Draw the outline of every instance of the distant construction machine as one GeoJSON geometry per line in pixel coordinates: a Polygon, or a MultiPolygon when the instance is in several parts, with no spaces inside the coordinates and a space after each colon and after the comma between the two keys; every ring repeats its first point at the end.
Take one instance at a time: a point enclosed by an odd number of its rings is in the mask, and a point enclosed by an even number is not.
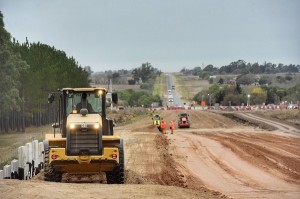
{"type": "Polygon", "coordinates": [[[161,119],[160,115],[156,114],[152,116],[152,121],[154,126],[157,126],[158,130],[161,131],[161,119]]]}
{"type": "Polygon", "coordinates": [[[190,125],[189,114],[185,113],[182,113],[178,115],[178,127],[181,128],[190,128],[190,125]]]}

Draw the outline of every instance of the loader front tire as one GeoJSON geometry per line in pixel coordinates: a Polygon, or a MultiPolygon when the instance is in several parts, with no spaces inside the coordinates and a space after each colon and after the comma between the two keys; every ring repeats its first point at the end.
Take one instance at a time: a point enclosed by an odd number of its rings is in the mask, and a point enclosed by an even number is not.
{"type": "Polygon", "coordinates": [[[44,169],[44,180],[46,181],[57,182],[61,182],[62,180],[62,174],[57,172],[55,172],[55,170],[52,165],[49,164],[49,149],[47,149],[45,150],[44,169]]]}
{"type": "Polygon", "coordinates": [[[116,165],[112,171],[108,172],[106,172],[107,184],[124,184],[124,155],[123,140],[121,140],[119,147],[118,145],[119,151],[119,164],[116,165]]]}

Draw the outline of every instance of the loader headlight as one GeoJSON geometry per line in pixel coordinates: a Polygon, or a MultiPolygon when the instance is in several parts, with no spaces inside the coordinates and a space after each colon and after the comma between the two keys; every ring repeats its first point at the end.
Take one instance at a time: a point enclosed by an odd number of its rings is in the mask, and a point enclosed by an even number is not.
{"type": "Polygon", "coordinates": [[[94,129],[99,129],[100,127],[99,123],[95,123],[97,124],[94,124],[94,129]]]}
{"type": "Polygon", "coordinates": [[[75,124],[71,123],[70,125],[70,129],[73,130],[75,129],[75,124]]]}
{"type": "Polygon", "coordinates": [[[101,97],[103,94],[103,90],[99,90],[98,93],[101,97]]]}
{"type": "Polygon", "coordinates": [[[102,90],[98,90],[95,94],[96,99],[97,98],[101,97],[104,93],[104,91],[102,90]]]}

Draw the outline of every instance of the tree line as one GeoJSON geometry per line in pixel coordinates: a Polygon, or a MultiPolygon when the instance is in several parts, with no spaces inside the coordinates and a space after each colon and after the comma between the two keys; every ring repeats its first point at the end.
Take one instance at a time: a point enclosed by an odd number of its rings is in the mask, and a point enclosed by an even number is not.
{"type": "Polygon", "coordinates": [[[228,65],[226,65],[219,68],[215,67],[214,66],[210,64],[205,67],[201,68],[202,67],[194,67],[193,69],[189,69],[183,68],[180,72],[184,74],[189,74],[198,76],[202,78],[204,78],[212,75],[223,74],[264,74],[285,73],[299,73],[300,71],[300,65],[296,65],[292,64],[286,65],[280,63],[277,65],[273,63],[267,62],[263,64],[253,63],[248,63],[243,60],[239,60],[237,61],[232,62],[228,65]]]}
{"type": "Polygon", "coordinates": [[[157,77],[161,75],[162,72],[156,68],[155,68],[148,62],[142,63],[140,67],[134,68],[131,70],[124,70],[112,71],[110,70],[102,72],[92,73],[92,82],[96,84],[109,84],[111,79],[113,84],[120,84],[121,81],[123,84],[127,84],[132,85],[139,84],[142,91],[135,91],[131,89],[127,89],[122,91],[119,91],[120,105],[129,106],[138,106],[151,107],[152,102],[156,102],[161,105],[163,100],[157,95],[151,95],[153,88],[154,84],[157,77]],[[126,77],[128,82],[124,83],[123,78],[126,77]]]}
{"type": "Polygon", "coordinates": [[[155,68],[148,62],[144,63],[141,63],[143,64],[139,67],[129,70],[125,70],[125,69],[113,71],[111,70],[100,72],[92,73],[92,71],[88,67],[86,70],[91,72],[91,83],[98,84],[104,84],[109,85],[110,81],[111,80],[113,84],[123,84],[134,85],[139,84],[142,90],[143,89],[151,89],[157,76],[159,76],[162,72],[156,68],[155,68]]]}
{"type": "Polygon", "coordinates": [[[280,88],[276,86],[241,86],[238,84],[227,85],[213,84],[206,90],[204,90],[196,94],[192,99],[200,104],[204,101],[206,105],[213,105],[216,103],[220,105],[227,106],[231,106],[252,105],[274,104],[278,105],[284,102],[291,103],[297,103],[300,98],[300,82],[294,86],[289,88],[280,88]]]}
{"type": "Polygon", "coordinates": [[[295,74],[300,72],[300,65],[288,64],[290,65],[267,63],[262,64],[254,63],[255,64],[247,63],[243,60],[239,60],[218,68],[208,64],[205,68],[195,67],[192,69],[183,68],[180,72],[184,74],[199,76],[199,78],[208,80],[211,85],[209,89],[201,91],[192,98],[200,104],[203,100],[208,105],[217,103],[221,105],[240,105],[255,104],[259,105],[264,104],[279,104],[286,100],[289,103],[296,103],[300,98],[300,83],[297,83],[298,78],[295,74]],[[297,84],[293,86],[289,88],[282,88],[272,84],[275,82],[281,84],[285,84],[290,82],[295,80],[297,84]],[[232,74],[236,76],[236,78],[226,77],[230,79],[224,79],[225,76],[221,74],[232,74]],[[277,74],[274,80],[269,74],[275,74],[277,73],[286,73],[284,74],[277,74]]]}
{"type": "Polygon", "coordinates": [[[122,91],[119,91],[118,94],[121,101],[120,103],[121,105],[133,107],[137,106],[138,107],[143,107],[147,108],[151,107],[151,106],[153,102],[157,102],[159,105],[160,107],[162,104],[162,100],[159,95],[152,95],[152,94],[148,92],[143,90],[139,91],[135,91],[131,89],[126,89],[122,91]]]}
{"type": "Polygon", "coordinates": [[[55,110],[54,106],[49,107],[47,103],[47,96],[49,92],[55,91],[59,88],[68,87],[89,87],[88,72],[83,69],[73,57],[68,57],[64,51],[58,50],[45,44],[39,43],[30,43],[26,37],[26,42],[21,44],[11,37],[10,33],[6,31],[3,19],[3,15],[0,10],[0,100],[0,132],[17,131],[25,131],[25,128],[31,126],[38,126],[50,123],[54,121],[55,110]]]}
{"type": "Polygon", "coordinates": [[[139,67],[132,70],[133,79],[131,80],[134,82],[129,82],[129,84],[134,84],[139,83],[142,90],[140,91],[135,91],[131,89],[127,89],[119,92],[119,95],[123,105],[128,106],[137,106],[150,107],[153,102],[159,103],[157,104],[162,105],[162,100],[159,95],[153,95],[152,92],[156,78],[161,75],[162,72],[151,65],[152,64],[147,62],[145,63],[144,63],[139,67]]]}

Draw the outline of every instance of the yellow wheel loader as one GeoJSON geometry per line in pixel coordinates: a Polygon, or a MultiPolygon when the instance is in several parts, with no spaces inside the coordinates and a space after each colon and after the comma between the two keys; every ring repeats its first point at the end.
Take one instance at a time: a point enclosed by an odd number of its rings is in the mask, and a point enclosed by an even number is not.
{"type": "Polygon", "coordinates": [[[118,136],[114,135],[113,128],[113,121],[106,118],[106,108],[112,103],[117,103],[118,98],[116,93],[107,93],[107,90],[103,88],[65,88],[55,92],[49,93],[48,102],[58,106],[57,121],[52,125],[54,129],[54,133],[50,135],[46,135],[44,142],[44,181],[52,181],[61,182],[62,178],[62,174],[66,173],[73,174],[93,174],[102,172],[106,173],[107,184],[124,184],[124,157],[123,140],[118,136]]]}
{"type": "Polygon", "coordinates": [[[157,114],[156,114],[152,116],[152,121],[154,126],[157,126],[158,130],[161,131],[161,117],[157,114]]]}

